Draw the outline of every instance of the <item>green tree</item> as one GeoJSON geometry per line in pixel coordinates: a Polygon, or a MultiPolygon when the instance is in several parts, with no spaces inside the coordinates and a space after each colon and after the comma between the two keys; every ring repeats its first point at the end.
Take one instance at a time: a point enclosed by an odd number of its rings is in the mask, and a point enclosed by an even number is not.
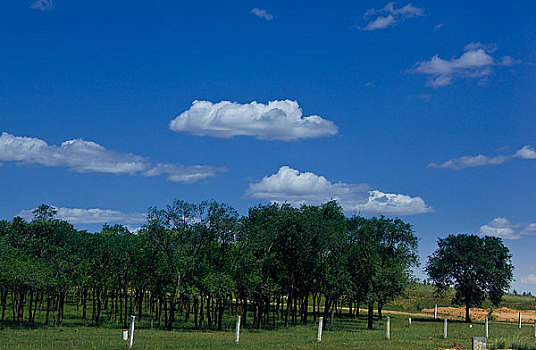
{"type": "Polygon", "coordinates": [[[453,303],[459,305],[465,305],[466,311],[465,322],[471,322],[469,311],[471,307],[479,307],[487,296],[494,305],[498,305],[502,301],[502,297],[509,287],[513,277],[513,266],[511,262],[511,254],[500,238],[487,236],[483,237],[466,234],[450,235],[443,239],[438,239],[438,248],[429,258],[426,270],[438,293],[442,293],[452,286],[456,291],[453,303]]]}
{"type": "Polygon", "coordinates": [[[53,218],[57,213],[57,209],[55,207],[44,204],[41,204],[36,208],[32,210],[32,214],[34,215],[34,219],[39,220],[49,220],[53,218]]]}

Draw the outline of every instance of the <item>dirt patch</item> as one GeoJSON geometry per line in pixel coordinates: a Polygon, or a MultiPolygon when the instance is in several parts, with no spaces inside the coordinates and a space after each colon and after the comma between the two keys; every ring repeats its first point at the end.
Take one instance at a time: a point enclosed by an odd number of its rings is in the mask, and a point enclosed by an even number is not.
{"type": "MultiPolygon", "coordinates": [[[[536,319],[536,310],[518,310],[502,307],[503,308],[494,309],[492,313],[492,318],[498,321],[517,322],[519,312],[522,312],[522,323],[533,323],[536,319]]],[[[457,308],[453,307],[438,307],[438,316],[440,315],[465,319],[465,308],[461,307],[457,308]]],[[[474,320],[483,320],[488,316],[490,309],[472,308],[470,310],[470,317],[474,320]]],[[[423,309],[422,312],[424,313],[433,315],[435,309],[429,308],[431,309],[423,309]]]]}

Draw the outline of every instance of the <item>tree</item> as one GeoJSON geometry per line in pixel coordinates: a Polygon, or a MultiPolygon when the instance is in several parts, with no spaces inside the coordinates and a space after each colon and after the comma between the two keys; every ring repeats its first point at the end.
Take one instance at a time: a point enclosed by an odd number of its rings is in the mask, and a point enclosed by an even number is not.
{"type": "Polygon", "coordinates": [[[452,302],[458,305],[466,305],[466,322],[471,322],[469,311],[471,307],[479,307],[487,296],[495,306],[502,302],[502,297],[508,289],[513,277],[513,266],[511,262],[511,254],[500,238],[494,237],[479,237],[475,235],[462,234],[458,235],[450,235],[443,239],[438,239],[438,248],[429,258],[426,270],[436,288],[436,293],[442,293],[450,287],[455,288],[456,292],[452,302]]]}
{"type": "Polygon", "coordinates": [[[32,210],[32,214],[34,215],[34,219],[37,220],[49,220],[53,218],[56,214],[57,213],[57,209],[55,207],[44,204],[41,204],[36,208],[32,210]]]}
{"type": "Polygon", "coordinates": [[[347,220],[347,225],[349,245],[349,255],[348,266],[353,284],[353,296],[359,305],[363,300],[368,306],[368,328],[372,330],[373,322],[373,303],[378,302],[378,311],[380,318],[383,304],[392,300],[397,296],[401,294],[408,283],[411,275],[411,268],[418,265],[418,258],[417,254],[418,240],[414,234],[412,226],[399,219],[381,218],[370,218],[354,217],[347,220]]]}

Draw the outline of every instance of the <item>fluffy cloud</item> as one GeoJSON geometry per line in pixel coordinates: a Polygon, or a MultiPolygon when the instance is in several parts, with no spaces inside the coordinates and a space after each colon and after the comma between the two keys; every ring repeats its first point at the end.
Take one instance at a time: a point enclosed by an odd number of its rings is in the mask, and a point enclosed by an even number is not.
{"type": "MultiPolygon", "coordinates": [[[[106,209],[100,209],[96,208],[90,209],[55,207],[57,211],[55,218],[66,221],[72,224],[99,224],[110,223],[133,224],[146,223],[146,214],[142,213],[125,213],[118,211],[106,209]]],[[[32,210],[24,210],[16,215],[29,220],[33,218],[32,210]]]]}
{"type": "Polygon", "coordinates": [[[176,132],[185,132],[199,136],[208,136],[222,138],[229,138],[240,135],[251,136],[265,140],[277,140],[290,141],[294,140],[330,136],[337,134],[337,126],[332,122],[315,115],[304,117],[301,109],[296,101],[286,100],[268,102],[267,106],[262,103],[253,102],[246,104],[226,101],[215,103],[208,101],[194,101],[191,107],[170,122],[170,129],[176,132]]]}
{"type": "Polygon", "coordinates": [[[428,165],[429,167],[438,168],[459,170],[470,167],[475,167],[489,165],[496,165],[501,164],[509,160],[518,158],[521,159],[536,159],[536,151],[530,146],[526,145],[513,154],[505,155],[499,155],[491,157],[484,155],[464,156],[448,160],[440,164],[432,163],[428,165]]]}
{"type": "Polygon", "coordinates": [[[35,0],[30,6],[30,8],[43,11],[49,11],[54,9],[54,5],[52,0],[35,0]]]}
{"type": "Polygon", "coordinates": [[[0,137],[0,161],[11,161],[26,165],[35,164],[50,167],[65,167],[75,172],[86,173],[128,174],[132,175],[139,174],[146,176],[167,175],[170,181],[191,183],[212,176],[225,169],[209,166],[186,166],[178,164],[158,164],[154,165],[145,157],[128,153],[119,153],[108,150],[99,144],[81,139],[76,139],[65,141],[59,146],[49,145],[43,140],[36,138],[16,136],[3,132],[0,137]]]}
{"type": "Polygon", "coordinates": [[[273,19],[273,15],[269,14],[265,9],[253,8],[251,11],[251,13],[255,15],[268,21],[272,20],[273,19]]]}
{"type": "Polygon", "coordinates": [[[366,25],[357,28],[367,31],[371,31],[379,29],[383,29],[392,26],[409,18],[425,16],[425,12],[423,8],[417,8],[410,3],[400,8],[395,8],[395,2],[390,2],[381,9],[370,9],[366,11],[363,17],[364,20],[368,21],[366,25]]]}
{"type": "Polygon", "coordinates": [[[536,284],[536,274],[530,274],[521,278],[521,282],[525,284],[536,284]]]}
{"type": "Polygon", "coordinates": [[[526,235],[532,235],[536,234],[536,223],[525,224],[519,223],[514,223],[510,222],[507,218],[503,217],[497,217],[487,224],[480,226],[480,236],[492,236],[501,238],[506,239],[515,240],[520,238],[526,235]]]}
{"type": "Polygon", "coordinates": [[[430,77],[427,85],[436,88],[451,84],[455,78],[469,78],[478,79],[482,83],[492,73],[495,66],[508,65],[515,63],[513,59],[509,56],[504,56],[501,60],[490,55],[497,50],[497,45],[493,44],[483,44],[479,42],[472,42],[464,47],[464,52],[459,58],[443,59],[436,55],[429,60],[416,63],[410,71],[415,73],[427,75],[430,77]]]}
{"type": "Polygon", "coordinates": [[[387,193],[371,189],[367,184],[360,184],[332,183],[323,176],[317,175],[311,172],[300,172],[288,166],[282,166],[277,173],[265,177],[259,182],[251,184],[246,192],[246,197],[257,199],[264,199],[280,203],[287,202],[297,207],[302,204],[317,205],[333,199],[337,201],[347,213],[369,215],[387,215],[392,216],[417,214],[431,212],[432,208],[426,205],[422,198],[398,194],[387,193]]]}

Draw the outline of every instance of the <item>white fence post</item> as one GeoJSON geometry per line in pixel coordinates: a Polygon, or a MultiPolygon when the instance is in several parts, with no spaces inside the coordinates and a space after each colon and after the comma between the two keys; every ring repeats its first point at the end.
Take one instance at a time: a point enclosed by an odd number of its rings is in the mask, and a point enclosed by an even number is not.
{"type": "Polygon", "coordinates": [[[412,323],[412,319],[410,317],[408,320],[409,325],[410,327],[412,323]]]}
{"type": "Polygon", "coordinates": [[[131,319],[129,332],[128,336],[127,347],[128,349],[132,349],[133,346],[134,334],[135,316],[131,316],[131,319]]]}
{"type": "Polygon", "coordinates": [[[434,311],[434,319],[437,319],[437,304],[435,304],[434,311]]]}
{"type": "Polygon", "coordinates": [[[523,313],[519,312],[519,328],[523,327],[522,326],[522,314],[523,313]]]}
{"type": "Polygon", "coordinates": [[[323,321],[323,317],[319,317],[319,324],[318,328],[317,341],[320,342],[321,342],[322,335],[323,321]]]}
{"type": "Polygon", "coordinates": [[[485,335],[487,339],[489,336],[489,322],[487,316],[485,319],[485,335]]]}
{"type": "Polygon", "coordinates": [[[444,338],[446,339],[448,334],[448,330],[447,326],[448,328],[447,322],[447,318],[445,318],[444,321],[444,338]]]}
{"type": "Polygon", "coordinates": [[[387,319],[386,328],[386,339],[389,340],[390,340],[390,318],[388,315],[387,319]]]}
{"type": "Polygon", "coordinates": [[[234,338],[235,344],[237,344],[239,343],[239,341],[240,326],[241,320],[241,316],[237,316],[236,328],[235,333],[235,340],[234,338]]]}

